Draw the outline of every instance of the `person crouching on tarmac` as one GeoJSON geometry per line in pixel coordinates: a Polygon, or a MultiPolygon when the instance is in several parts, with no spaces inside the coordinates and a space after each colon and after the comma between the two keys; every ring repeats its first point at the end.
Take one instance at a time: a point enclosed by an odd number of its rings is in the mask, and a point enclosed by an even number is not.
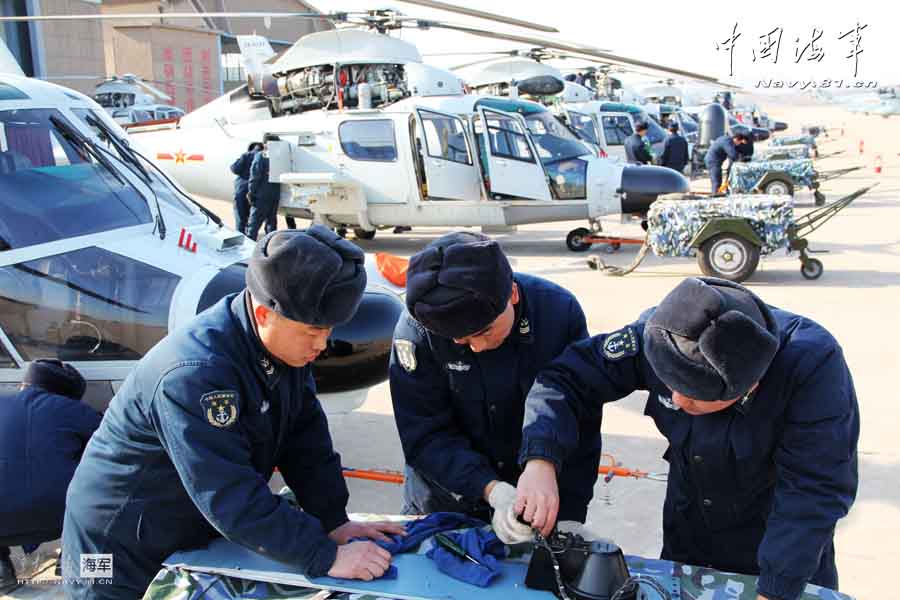
{"type": "Polygon", "coordinates": [[[356,538],[388,539],[383,533],[403,534],[404,528],[390,523],[350,523],[346,511],[348,493],[338,454],[334,451],[327,420],[317,398],[311,363],[324,348],[333,326],[346,322],[355,314],[367,283],[363,252],[320,224],[307,229],[269,233],[256,245],[246,273],[247,290],[227,296],[158,343],[136,366],[112,400],[98,431],[94,435],[68,489],[63,535],[64,575],[69,598],[139,598],[172,552],[205,545],[219,536],[294,567],[306,575],[370,580],[383,574],[390,564],[390,554],[370,541],[349,541],[356,538]],[[112,554],[112,580],[79,578],[79,556],[86,554],[112,554]],[[277,466],[302,510],[269,490],[268,482],[277,466]]]}
{"type": "Polygon", "coordinates": [[[742,153],[738,150],[739,146],[751,143],[749,131],[745,128],[741,127],[729,134],[722,135],[712,143],[705,157],[705,164],[711,179],[712,195],[718,195],[725,192],[722,190],[723,178],[722,168],[726,159],[730,160],[730,164],[741,161],[742,153]]]}
{"type": "Polygon", "coordinates": [[[10,556],[10,546],[22,546],[25,553],[32,553],[41,543],[58,539],[62,531],[66,492],[86,444],[101,422],[101,414],[81,401],[86,389],[86,381],[73,366],[53,359],[39,359],[31,362],[26,371],[19,392],[11,396],[0,398],[0,464],[4,465],[3,476],[0,480],[0,559],[0,596],[19,585],[10,556]]]}
{"type": "MultiPolygon", "coordinates": [[[[517,462],[526,395],[537,373],[573,342],[587,338],[586,320],[578,301],[570,292],[544,279],[513,272],[497,242],[477,233],[455,232],[438,239],[411,258],[407,275],[407,310],[396,326],[389,375],[394,413],[406,462],[405,513],[418,514],[441,511],[461,512],[485,520],[493,519],[494,529],[503,542],[516,543],[533,539],[532,529],[516,521],[511,509],[520,472],[517,462]]],[[[560,467],[560,518],[583,524],[598,473],[600,417],[582,421],[578,447],[560,467]]],[[[555,457],[555,443],[540,451],[555,457]]],[[[540,466],[556,473],[556,466],[545,460],[540,466]]]]}
{"type": "Polygon", "coordinates": [[[688,278],[667,295],[660,304],[623,329],[575,344],[539,375],[528,397],[520,461],[528,465],[519,481],[516,508],[535,526],[549,532],[555,519],[553,507],[556,485],[551,473],[531,468],[531,459],[547,460],[546,448],[555,448],[557,466],[576,448],[576,422],[593,418],[605,402],[616,400],[638,390],[650,391],[645,410],[670,444],[664,456],[670,467],[663,511],[663,559],[759,576],[756,597],[772,600],[797,600],[808,582],[833,589],[838,587],[833,536],[837,521],[847,514],[857,494],[857,445],[859,434],[859,411],[852,378],[838,343],[822,326],[805,317],[772,307],[738,284],[713,278],[688,278]]]}

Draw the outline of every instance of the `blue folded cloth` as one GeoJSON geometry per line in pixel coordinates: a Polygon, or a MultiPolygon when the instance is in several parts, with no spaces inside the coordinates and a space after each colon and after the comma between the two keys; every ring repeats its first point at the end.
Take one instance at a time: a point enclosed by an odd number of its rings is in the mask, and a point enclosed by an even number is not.
{"type": "Polygon", "coordinates": [[[406,536],[394,535],[391,542],[374,541],[381,547],[389,551],[392,555],[406,552],[417,548],[422,541],[440,532],[473,527],[481,527],[487,524],[480,520],[461,513],[449,512],[435,512],[424,518],[404,523],[406,530],[406,536]]]}
{"type": "Polygon", "coordinates": [[[497,537],[495,533],[479,529],[470,529],[462,532],[444,534],[459,545],[473,558],[481,564],[476,564],[465,558],[461,557],[440,545],[436,544],[428,551],[427,556],[433,560],[440,571],[458,580],[481,587],[486,587],[500,575],[500,566],[498,560],[506,557],[506,547],[497,537]]]}
{"type": "MultiPolygon", "coordinates": [[[[459,529],[483,526],[487,524],[480,520],[461,513],[449,512],[435,512],[421,519],[405,522],[406,536],[396,535],[390,536],[391,542],[358,538],[353,540],[363,539],[373,542],[394,555],[416,549],[421,542],[437,533],[459,529]]],[[[396,579],[398,572],[395,566],[391,565],[387,571],[382,575],[381,579],[396,579]]]]}

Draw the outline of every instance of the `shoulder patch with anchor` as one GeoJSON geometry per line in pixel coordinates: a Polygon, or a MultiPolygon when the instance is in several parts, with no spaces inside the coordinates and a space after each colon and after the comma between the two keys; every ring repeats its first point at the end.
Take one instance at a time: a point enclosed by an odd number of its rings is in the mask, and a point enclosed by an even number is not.
{"type": "Polygon", "coordinates": [[[222,428],[227,428],[233,425],[237,420],[239,412],[238,410],[237,395],[236,391],[226,390],[220,390],[207,393],[200,397],[200,401],[208,422],[215,427],[222,428]]]}
{"type": "Polygon", "coordinates": [[[416,349],[415,344],[411,341],[402,339],[398,339],[394,341],[394,346],[397,358],[401,366],[409,373],[413,373],[417,369],[416,349]]]}
{"type": "Polygon", "coordinates": [[[637,335],[631,326],[625,328],[608,335],[604,341],[602,351],[605,358],[615,361],[620,359],[634,356],[638,353],[639,345],[637,335]]]}

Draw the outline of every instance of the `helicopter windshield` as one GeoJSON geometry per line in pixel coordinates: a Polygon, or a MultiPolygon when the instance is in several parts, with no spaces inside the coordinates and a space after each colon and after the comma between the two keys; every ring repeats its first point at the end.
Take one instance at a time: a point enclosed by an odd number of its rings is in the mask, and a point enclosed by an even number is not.
{"type": "Polygon", "coordinates": [[[584,198],[586,194],[586,185],[587,163],[579,158],[591,154],[590,150],[563,124],[547,111],[528,114],[525,119],[541,161],[549,178],[554,197],[563,200],[584,198]]]}
{"type": "MultiPolygon", "coordinates": [[[[186,214],[191,214],[195,212],[180,198],[170,184],[161,177],[159,172],[149,163],[144,166],[150,178],[149,184],[159,201],[186,214]]],[[[106,122],[101,111],[92,111],[88,109],[76,109],[72,111],[89,127],[102,138],[101,132],[89,120],[89,116],[102,123],[106,122]]],[[[107,142],[102,145],[120,160],[128,160],[120,155],[115,147],[107,142]]],[[[127,146],[128,142],[121,138],[117,138],[121,143],[127,146]]]]}
{"type": "Polygon", "coordinates": [[[151,212],[145,198],[121,174],[115,173],[71,142],[52,122],[51,117],[63,123],[68,123],[59,111],[51,109],[0,110],[0,251],[18,248],[153,222],[151,212]]]}
{"type": "Polygon", "coordinates": [[[113,93],[100,93],[95,95],[95,101],[101,106],[105,108],[124,108],[134,105],[135,99],[135,94],[131,93],[124,93],[117,92],[113,93]]]}
{"type": "Polygon", "coordinates": [[[525,116],[526,123],[536,146],[540,160],[545,166],[567,160],[590,154],[588,148],[582,143],[561,123],[549,112],[542,111],[525,116]]]}

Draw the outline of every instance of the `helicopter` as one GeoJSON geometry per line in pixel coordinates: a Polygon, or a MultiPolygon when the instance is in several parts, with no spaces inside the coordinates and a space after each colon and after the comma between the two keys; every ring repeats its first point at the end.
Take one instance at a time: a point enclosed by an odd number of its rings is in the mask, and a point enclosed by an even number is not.
{"type": "MultiPolygon", "coordinates": [[[[132,146],[123,129],[93,99],[62,86],[24,76],[4,44],[0,43],[0,380],[0,391],[16,390],[30,362],[42,358],[58,359],[75,365],[88,382],[85,402],[102,411],[139,359],[168,333],[228,294],[244,289],[244,274],[255,243],[229,228],[132,146]]],[[[384,283],[367,256],[370,283],[354,320],[333,330],[326,351],[313,363],[319,396],[327,413],[345,412],[361,406],[370,387],[385,380],[394,324],[404,308],[393,287],[384,283]]]]}
{"type": "MultiPolygon", "coordinates": [[[[489,58],[457,66],[454,71],[466,80],[467,84],[480,93],[516,96],[522,93],[536,96],[570,127],[579,138],[598,148],[602,155],[624,161],[626,157],[625,140],[634,133],[637,122],[643,122],[648,126],[647,137],[657,155],[662,153],[667,134],[661,123],[659,105],[647,106],[622,101],[625,97],[635,100],[644,100],[623,84],[621,78],[611,73],[643,73],[625,64],[629,59],[618,66],[601,60],[599,65],[568,69],[568,76],[545,61],[575,60],[581,62],[594,60],[577,54],[546,47],[535,47],[527,50],[487,52],[489,58]]],[[[679,114],[674,118],[685,123],[683,130],[688,134],[693,124],[689,116],[681,113],[679,108],[664,113],[666,119],[677,110],[679,114]]],[[[640,62],[641,67],[667,71],[668,67],[640,62]]],[[[677,71],[681,75],[713,80],[700,74],[677,71]]]]}
{"type": "Polygon", "coordinates": [[[315,220],[342,232],[352,229],[358,238],[371,239],[379,229],[407,226],[511,226],[529,223],[586,219],[598,228],[601,215],[643,212],[659,194],[687,191],[688,181],[670,170],[625,166],[599,157],[540,104],[522,99],[468,95],[458,75],[425,64],[415,45],[385,34],[403,28],[442,28],[481,36],[563,46],[587,52],[607,53],[587,47],[409,17],[387,9],[327,16],[335,21],[364,27],[327,30],[305,35],[283,54],[259,61],[260,69],[247,75],[249,83],[171,123],[127,128],[136,145],[194,194],[230,201],[234,195],[229,177],[223,177],[233,159],[266,133],[280,135],[280,141],[269,143],[270,181],[281,183],[280,213],[315,220]]]}
{"type": "Polygon", "coordinates": [[[160,101],[171,101],[171,97],[155,87],[145,80],[132,74],[127,74],[120,76],[111,76],[96,86],[94,100],[104,108],[118,124],[123,124],[154,120],[177,118],[183,115],[184,111],[174,106],[157,102],[160,101]]]}

